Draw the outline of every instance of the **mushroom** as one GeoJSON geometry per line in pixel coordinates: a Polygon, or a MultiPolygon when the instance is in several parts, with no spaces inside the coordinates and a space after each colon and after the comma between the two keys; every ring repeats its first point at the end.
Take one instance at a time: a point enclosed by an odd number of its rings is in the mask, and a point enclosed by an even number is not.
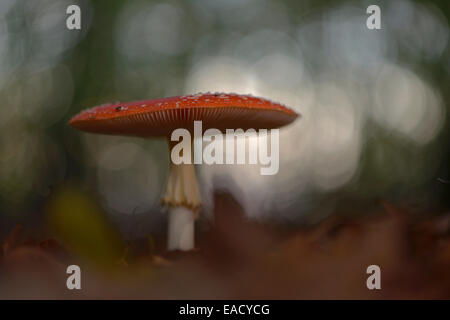
{"type": "MultiPolygon", "coordinates": [[[[169,142],[170,153],[174,145],[170,138],[171,134],[175,129],[182,128],[194,133],[194,121],[201,120],[203,131],[213,127],[223,132],[227,129],[269,129],[281,127],[294,121],[298,115],[292,110],[282,105],[262,98],[245,95],[218,93],[199,94],[125,103],[118,103],[103,105],[81,112],[70,120],[69,124],[76,129],[93,133],[147,137],[166,137],[169,142]]],[[[201,207],[201,198],[193,163],[174,164],[171,159],[167,183],[162,198],[162,203],[168,206],[168,249],[188,251],[194,248],[194,222],[201,207]]]]}

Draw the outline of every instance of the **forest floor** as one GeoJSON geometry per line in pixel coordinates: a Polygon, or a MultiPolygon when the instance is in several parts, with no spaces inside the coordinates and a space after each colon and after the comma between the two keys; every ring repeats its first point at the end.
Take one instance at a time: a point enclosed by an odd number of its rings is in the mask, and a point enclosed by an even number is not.
{"type": "Polygon", "coordinates": [[[366,299],[435,299],[450,298],[450,214],[437,215],[432,218],[414,218],[407,212],[387,203],[381,203],[379,213],[359,218],[343,219],[332,216],[314,227],[286,232],[266,223],[245,220],[241,207],[227,195],[216,197],[215,222],[208,230],[199,232],[197,239],[197,249],[191,252],[168,252],[164,250],[164,240],[137,239],[127,243],[121,256],[107,269],[85,261],[79,264],[81,268],[81,290],[68,290],[66,286],[67,277],[66,268],[77,260],[71,252],[54,239],[29,240],[23,238],[23,229],[27,227],[18,225],[3,243],[0,264],[0,299],[26,298],[79,299],[366,299]],[[381,269],[381,290],[369,290],[365,284],[370,275],[366,272],[369,265],[378,265],[381,269]]]}

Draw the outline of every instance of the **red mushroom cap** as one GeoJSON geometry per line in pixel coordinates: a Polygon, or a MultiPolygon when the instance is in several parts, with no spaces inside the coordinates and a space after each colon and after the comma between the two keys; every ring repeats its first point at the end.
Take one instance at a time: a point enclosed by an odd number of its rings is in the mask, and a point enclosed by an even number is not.
{"type": "Polygon", "coordinates": [[[105,134],[127,135],[144,137],[153,136],[167,136],[174,130],[178,128],[184,128],[192,130],[194,120],[201,120],[203,130],[210,128],[216,128],[223,131],[227,129],[270,129],[280,127],[291,123],[298,117],[297,113],[283,105],[261,98],[248,95],[217,93],[200,94],[172,97],[150,100],[102,105],[88,110],[83,111],[71,119],[69,123],[72,127],[84,131],[105,134]]]}

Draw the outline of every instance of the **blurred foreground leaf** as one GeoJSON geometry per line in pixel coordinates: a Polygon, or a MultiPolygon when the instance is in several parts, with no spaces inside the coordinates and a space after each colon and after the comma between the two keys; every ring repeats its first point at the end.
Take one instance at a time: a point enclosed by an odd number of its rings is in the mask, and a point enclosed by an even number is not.
{"type": "Polygon", "coordinates": [[[55,191],[46,209],[46,213],[51,231],[55,237],[61,241],[71,253],[89,262],[104,267],[114,266],[121,256],[123,252],[124,245],[118,232],[111,223],[107,216],[93,200],[93,199],[82,191],[72,186],[65,186],[55,191]]]}

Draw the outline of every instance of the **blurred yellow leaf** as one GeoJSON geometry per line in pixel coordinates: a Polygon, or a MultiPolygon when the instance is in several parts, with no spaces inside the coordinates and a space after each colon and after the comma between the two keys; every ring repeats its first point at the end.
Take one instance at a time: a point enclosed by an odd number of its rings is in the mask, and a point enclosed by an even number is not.
{"type": "Polygon", "coordinates": [[[114,227],[106,215],[93,200],[93,199],[84,192],[72,186],[65,186],[55,191],[46,209],[46,213],[51,230],[55,235],[71,253],[90,262],[104,267],[113,266],[120,258],[123,252],[124,245],[118,232],[114,227]]]}

